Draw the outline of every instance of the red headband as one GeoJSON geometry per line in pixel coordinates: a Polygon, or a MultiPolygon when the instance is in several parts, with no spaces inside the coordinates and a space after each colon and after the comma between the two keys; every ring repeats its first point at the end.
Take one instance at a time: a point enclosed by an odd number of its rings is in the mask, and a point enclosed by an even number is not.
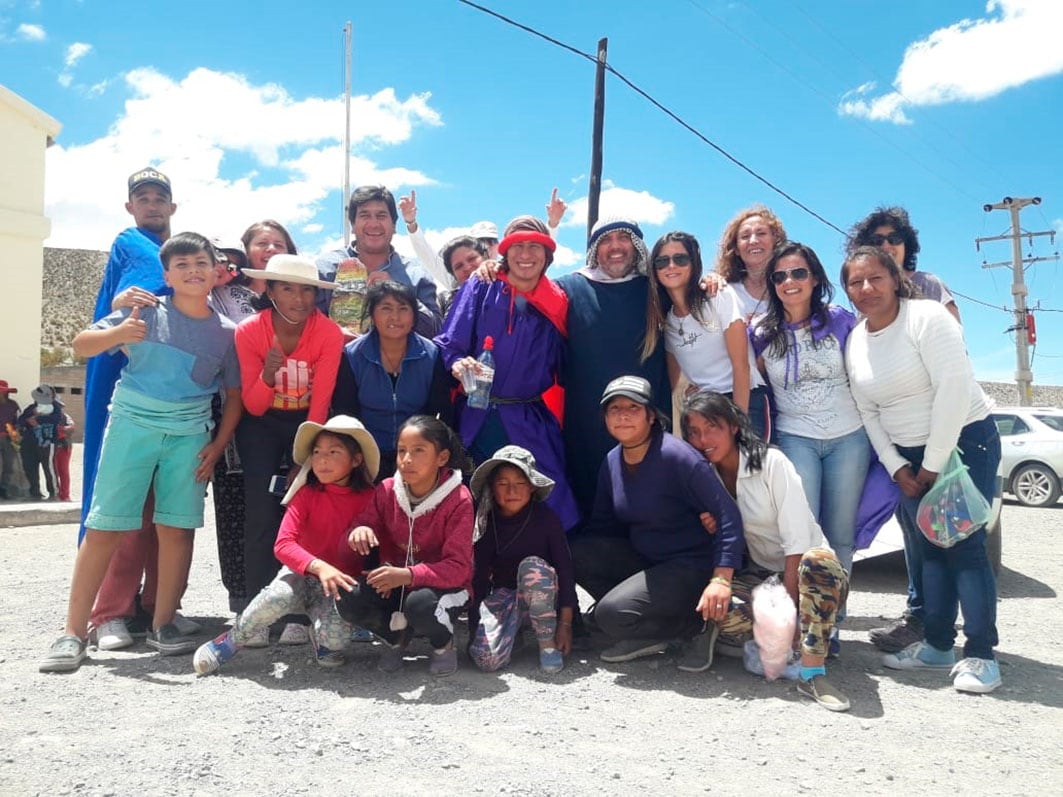
{"type": "Polygon", "coordinates": [[[553,253],[556,249],[556,243],[550,236],[540,232],[527,230],[519,230],[505,236],[499,244],[498,249],[499,253],[504,256],[513,244],[527,242],[540,244],[553,253]]]}

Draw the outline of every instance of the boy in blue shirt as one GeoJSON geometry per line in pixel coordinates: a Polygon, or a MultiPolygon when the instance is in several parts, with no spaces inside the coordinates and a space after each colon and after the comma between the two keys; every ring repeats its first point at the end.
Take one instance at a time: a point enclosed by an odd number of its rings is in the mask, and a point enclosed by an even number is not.
{"type": "Polygon", "coordinates": [[[76,671],[86,656],[87,628],[93,601],[123,533],[140,529],[142,511],[149,488],[154,486],[155,502],[154,518],[159,540],[159,576],[153,623],[146,643],[164,655],[194,652],[198,643],[178,632],[172,621],[188,575],[193,547],[193,530],[202,525],[206,481],[234,431],[242,410],[239,369],[233,341],[235,324],[212,309],[207,300],[215,281],[215,255],[209,240],[195,233],[182,233],[169,239],[159,250],[166,283],[174,292],[153,307],[123,308],[99,320],[72,340],[75,353],[85,358],[124,349],[128,358],[112,398],[110,419],[105,430],[92,504],[86,519],[86,534],[78,552],[72,578],[65,632],[54,644],[38,668],[43,672],[76,671]],[[212,441],[211,397],[221,388],[226,391],[225,410],[212,441]]]}

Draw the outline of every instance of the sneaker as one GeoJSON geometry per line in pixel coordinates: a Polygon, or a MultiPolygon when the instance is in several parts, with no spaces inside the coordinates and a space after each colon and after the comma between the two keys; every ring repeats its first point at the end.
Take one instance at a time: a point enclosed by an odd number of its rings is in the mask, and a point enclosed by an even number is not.
{"type": "Polygon", "coordinates": [[[848,698],[834,687],[824,675],[817,675],[807,681],[799,680],[797,684],[797,691],[802,694],[814,700],[821,706],[830,711],[843,712],[850,709],[850,702],[848,698]]]}
{"type": "Polygon", "coordinates": [[[836,659],[840,657],[841,649],[839,634],[837,627],[833,627],[829,636],[827,656],[828,659],[836,659]]]}
{"type": "Polygon", "coordinates": [[[877,628],[869,630],[869,640],[879,649],[888,653],[898,653],[911,645],[924,639],[924,629],[922,620],[907,613],[898,620],[886,627],[877,628]]]}
{"type": "Polygon", "coordinates": [[[217,671],[221,666],[235,656],[238,649],[231,630],[220,635],[213,640],[203,644],[196,650],[193,660],[193,667],[195,672],[200,675],[206,675],[217,671]]]}
{"type": "Polygon", "coordinates": [[[169,623],[156,630],[149,631],[146,640],[147,646],[154,649],[164,656],[179,655],[195,652],[197,646],[194,640],[182,635],[173,623],[169,623]]]}
{"type": "Polygon", "coordinates": [[[696,673],[703,672],[711,668],[713,662],[716,639],[719,633],[719,629],[716,623],[708,623],[706,628],[691,639],[676,664],[678,670],[685,672],[696,673]]]}
{"type": "Polygon", "coordinates": [[[563,670],[564,666],[564,661],[562,652],[555,648],[540,649],[539,656],[539,667],[541,672],[548,674],[554,674],[563,670]]]}
{"type": "Polygon", "coordinates": [[[920,641],[912,644],[901,651],[884,655],[881,663],[888,668],[898,670],[929,669],[948,669],[953,667],[955,663],[955,655],[952,649],[945,651],[939,650],[924,642],[920,641]]]}
{"type": "Polygon", "coordinates": [[[436,677],[448,676],[456,672],[458,668],[457,651],[452,647],[441,649],[436,649],[432,651],[429,657],[429,673],[436,677]]]}
{"type": "Polygon", "coordinates": [[[56,640],[51,646],[47,654],[41,661],[39,665],[39,671],[43,673],[58,672],[75,672],[87,656],[86,647],[86,642],[73,635],[64,635],[56,640]]]}
{"type": "Polygon", "coordinates": [[[375,638],[372,632],[367,629],[359,627],[355,627],[352,632],[352,642],[371,643],[375,638]]]}
{"type": "Polygon", "coordinates": [[[203,630],[201,625],[197,622],[186,617],[176,612],[171,624],[175,625],[180,633],[185,636],[193,636],[198,634],[203,630]]]}
{"type": "Polygon", "coordinates": [[[258,628],[248,639],[243,645],[243,647],[250,648],[265,648],[269,647],[269,627],[265,625],[258,628]]]}
{"type": "Polygon", "coordinates": [[[295,646],[307,644],[310,640],[309,633],[306,626],[295,623],[288,623],[285,626],[278,640],[278,644],[289,646],[295,646]]]}
{"type": "Polygon", "coordinates": [[[600,660],[610,663],[618,663],[630,661],[664,652],[668,646],[668,642],[664,641],[642,640],[621,640],[600,653],[600,660]]]}
{"type": "Polygon", "coordinates": [[[315,651],[316,660],[318,665],[324,668],[331,669],[339,667],[346,663],[346,659],[343,653],[339,651],[333,651],[323,647],[317,647],[315,651]]]}
{"type": "Polygon", "coordinates": [[[377,663],[377,668],[380,672],[389,673],[395,673],[402,669],[404,665],[405,646],[401,645],[390,645],[384,642],[383,647],[384,649],[377,663]]]}
{"type": "Polygon", "coordinates": [[[975,693],[988,693],[993,691],[1002,684],[999,666],[996,660],[967,657],[963,659],[952,668],[950,675],[953,679],[954,688],[959,691],[975,693]]]}
{"type": "Polygon", "coordinates": [[[106,651],[123,649],[132,646],[134,641],[123,618],[115,618],[105,622],[95,629],[97,649],[106,651]]]}

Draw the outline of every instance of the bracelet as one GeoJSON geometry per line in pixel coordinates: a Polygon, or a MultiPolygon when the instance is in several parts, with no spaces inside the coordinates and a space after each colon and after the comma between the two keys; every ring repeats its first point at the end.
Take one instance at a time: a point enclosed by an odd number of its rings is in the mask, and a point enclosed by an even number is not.
{"type": "Polygon", "coordinates": [[[731,587],[731,580],[721,576],[715,576],[711,578],[710,583],[717,583],[722,584],[728,587],[731,587]]]}

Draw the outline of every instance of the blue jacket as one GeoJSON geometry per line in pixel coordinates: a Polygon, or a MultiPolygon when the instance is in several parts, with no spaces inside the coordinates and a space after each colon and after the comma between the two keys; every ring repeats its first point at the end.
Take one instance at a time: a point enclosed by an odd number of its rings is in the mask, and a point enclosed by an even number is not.
{"type": "Polygon", "coordinates": [[[379,334],[374,330],[346,344],[344,348],[332,401],[333,412],[353,415],[362,421],[382,452],[395,452],[399,427],[412,415],[423,413],[433,415],[440,413],[441,419],[448,423],[452,421],[449,397],[449,379],[443,367],[438,347],[431,341],[413,332],[408,335],[407,349],[398,378],[394,380],[381,363],[379,334]]]}

